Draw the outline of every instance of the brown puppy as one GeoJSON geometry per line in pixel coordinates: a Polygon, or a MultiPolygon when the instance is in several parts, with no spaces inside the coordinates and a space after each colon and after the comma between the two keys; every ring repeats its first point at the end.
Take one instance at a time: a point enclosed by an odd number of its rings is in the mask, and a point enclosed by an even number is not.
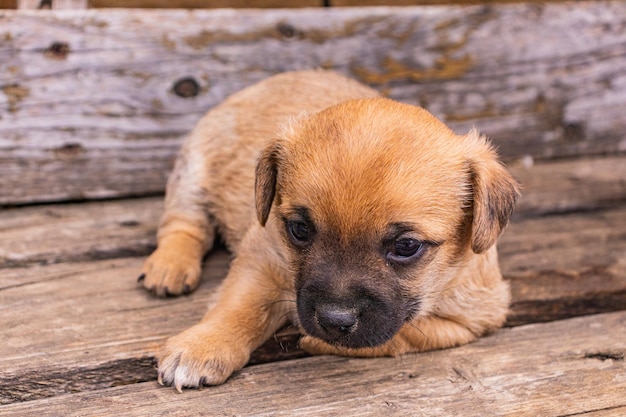
{"type": "Polygon", "coordinates": [[[503,325],[509,302],[509,290],[499,271],[495,243],[512,212],[519,186],[498,161],[488,142],[474,131],[460,137],[423,109],[382,98],[375,91],[334,73],[319,71],[280,74],[235,94],[203,117],[184,146],[168,185],[165,212],[158,232],[158,248],[146,262],[142,273],[144,287],[160,295],[187,293],[198,285],[203,254],[211,247],[217,230],[236,255],[215,304],[200,323],[169,339],[159,356],[159,381],[177,388],[223,383],[232,373],[244,366],[252,352],[289,319],[304,332],[300,345],[310,353],[364,356],[396,355],[464,344],[503,325]]]}

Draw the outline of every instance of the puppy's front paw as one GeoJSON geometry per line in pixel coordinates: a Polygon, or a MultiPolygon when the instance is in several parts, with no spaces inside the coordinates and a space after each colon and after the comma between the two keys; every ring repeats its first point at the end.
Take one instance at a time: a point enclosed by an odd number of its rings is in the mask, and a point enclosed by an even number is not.
{"type": "Polygon", "coordinates": [[[193,291],[199,284],[201,273],[201,259],[195,251],[188,251],[168,245],[156,249],[145,262],[138,280],[149,291],[159,296],[165,296],[187,294],[193,291]]]}
{"type": "Polygon", "coordinates": [[[206,385],[221,385],[235,371],[241,369],[247,362],[250,356],[235,341],[224,338],[220,333],[201,324],[193,327],[178,335],[168,339],[159,356],[158,371],[158,382],[162,385],[172,385],[181,393],[183,387],[196,388],[206,385]]]}

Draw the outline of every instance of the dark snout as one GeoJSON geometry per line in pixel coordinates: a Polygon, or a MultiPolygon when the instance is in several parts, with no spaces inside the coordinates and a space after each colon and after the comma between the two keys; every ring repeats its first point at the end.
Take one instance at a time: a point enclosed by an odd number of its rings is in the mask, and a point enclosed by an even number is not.
{"type": "Polygon", "coordinates": [[[314,318],[322,329],[329,335],[334,338],[340,338],[355,332],[357,330],[360,312],[356,309],[343,307],[339,305],[327,304],[320,304],[315,310],[315,316],[314,318]]]}
{"type": "Polygon", "coordinates": [[[306,333],[332,344],[351,348],[370,347],[382,344],[389,340],[399,329],[404,322],[403,309],[398,300],[385,294],[377,293],[374,289],[368,288],[355,284],[346,289],[338,290],[331,280],[311,279],[298,291],[297,304],[298,314],[300,323],[306,333]]]}

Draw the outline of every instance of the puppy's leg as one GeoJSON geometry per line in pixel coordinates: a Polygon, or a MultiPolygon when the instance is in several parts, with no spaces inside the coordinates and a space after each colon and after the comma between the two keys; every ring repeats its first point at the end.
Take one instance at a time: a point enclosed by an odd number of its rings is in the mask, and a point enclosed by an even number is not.
{"type": "Polygon", "coordinates": [[[481,334],[475,334],[466,327],[459,323],[449,319],[437,317],[428,317],[405,324],[394,337],[382,345],[374,347],[352,349],[331,345],[319,339],[309,336],[305,336],[300,339],[300,347],[309,353],[317,355],[330,354],[344,356],[367,357],[395,356],[411,352],[419,352],[447,348],[464,344],[474,341],[481,334]]]}
{"type": "Polygon", "coordinates": [[[211,199],[203,185],[206,170],[203,156],[198,152],[192,153],[187,145],[182,151],[178,158],[173,172],[168,181],[165,204],[165,212],[161,219],[157,236],[157,248],[145,262],[139,278],[145,288],[160,296],[187,294],[194,290],[199,284],[201,273],[201,263],[204,255],[213,244],[216,232],[215,222],[206,208],[211,199]]]}
{"type": "Polygon", "coordinates": [[[200,323],[169,339],[160,353],[158,369],[160,383],[175,386],[179,392],[184,387],[195,387],[221,384],[235,371],[241,369],[248,361],[251,353],[285,323],[289,313],[293,308],[293,295],[287,294],[280,287],[271,267],[256,262],[248,262],[244,257],[235,259],[228,275],[223,283],[217,303],[209,311],[200,323]]]}

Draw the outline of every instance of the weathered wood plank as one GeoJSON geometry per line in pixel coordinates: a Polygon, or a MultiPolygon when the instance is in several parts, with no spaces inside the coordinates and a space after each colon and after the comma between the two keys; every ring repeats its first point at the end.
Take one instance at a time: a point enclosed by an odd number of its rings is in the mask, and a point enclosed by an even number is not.
{"type": "Polygon", "coordinates": [[[513,299],[507,325],[513,326],[531,322],[555,320],[562,318],[607,311],[626,309],[626,211],[623,206],[613,210],[546,217],[513,222],[502,237],[499,247],[500,261],[503,274],[511,283],[513,299]]]}
{"type": "Polygon", "coordinates": [[[88,0],[17,0],[17,8],[20,9],[59,10],[64,9],[83,9],[87,8],[88,0]]]}
{"type": "Polygon", "coordinates": [[[622,70],[626,65],[626,4],[620,0],[539,5],[450,6],[432,7],[281,10],[143,11],[98,10],[46,12],[0,11],[0,204],[11,204],[161,193],[175,153],[183,137],[206,110],[232,92],[272,74],[286,70],[319,67],[332,68],[369,83],[395,99],[424,105],[461,132],[474,125],[491,136],[509,161],[527,155],[543,158],[625,151],[626,99],[622,70]]]}
{"type": "MultiPolygon", "coordinates": [[[[0,267],[12,267],[39,264],[146,255],[154,249],[157,223],[162,211],[162,197],[76,204],[64,204],[3,209],[0,225],[0,267]]],[[[626,199],[626,157],[603,157],[583,160],[541,162],[527,167],[520,165],[512,166],[511,170],[524,186],[523,195],[516,210],[515,218],[526,218],[539,215],[569,212],[582,212],[625,205],[626,199]]],[[[541,237],[533,236],[534,241],[541,241],[541,237]]]]}
{"type": "Polygon", "coordinates": [[[150,416],[157,415],[180,416],[200,415],[277,416],[290,415],[309,416],[330,415],[363,416],[452,415],[475,416],[497,415],[520,416],[570,416],[591,413],[604,416],[617,415],[626,410],[626,311],[544,324],[502,330],[475,343],[458,348],[416,355],[408,355],[401,358],[358,359],[327,357],[316,357],[249,367],[236,374],[225,385],[178,394],[172,389],[160,388],[153,382],[0,407],[0,415],[43,416],[82,415],[150,416]]]}
{"type": "Polygon", "coordinates": [[[121,259],[74,264],[70,263],[3,270],[0,280],[0,326],[4,342],[0,348],[0,404],[129,383],[134,381],[151,380],[155,375],[150,360],[166,336],[179,331],[184,325],[199,320],[206,310],[207,301],[226,269],[227,255],[223,254],[210,258],[202,285],[194,294],[184,298],[159,300],[150,296],[136,284],[134,279],[141,265],[142,258],[121,259]]]}
{"type": "Polygon", "coordinates": [[[148,198],[78,204],[53,205],[16,208],[3,210],[0,225],[0,268],[56,263],[71,261],[75,262],[82,261],[148,255],[156,246],[156,236],[158,221],[163,211],[163,197],[148,198]]]}
{"type": "Polygon", "coordinates": [[[18,0],[0,0],[0,9],[16,9],[17,7],[18,0]]]}
{"type": "MultiPolygon", "coordinates": [[[[154,300],[133,282],[143,259],[125,257],[146,255],[153,249],[157,221],[162,209],[162,197],[142,199],[18,208],[3,211],[0,227],[0,324],[5,342],[0,347],[0,402],[18,401],[154,379],[151,356],[166,336],[176,333],[201,317],[215,287],[227,271],[228,255],[222,251],[209,256],[203,284],[197,292],[184,299],[154,300]]],[[[626,302],[626,213],[623,209],[626,172],[623,157],[604,157],[574,161],[558,161],[513,167],[515,174],[527,184],[518,214],[501,239],[500,248],[502,270],[513,286],[513,302],[509,326],[579,315],[625,309],[626,302]],[[569,215],[534,217],[542,213],[554,213],[563,210],[569,215]]],[[[287,331],[255,354],[254,363],[302,355],[296,348],[297,334],[287,331]],[[286,354],[280,350],[281,343],[290,349],[286,354]]]]}
{"type": "MultiPolygon", "coordinates": [[[[339,7],[388,6],[400,6],[446,4],[478,4],[479,0],[368,0],[364,1],[342,0],[323,1],[319,0],[241,0],[235,1],[221,0],[90,0],[0,0],[0,9],[6,8],[11,9],[19,8],[24,9],[83,9],[88,7],[95,8],[178,8],[191,9],[198,8],[202,9],[207,8],[291,8],[314,7],[339,7]]],[[[517,0],[482,0],[481,3],[502,3],[511,2],[517,0]]],[[[539,0],[527,0],[530,2],[539,0]]],[[[554,1],[564,1],[562,0],[550,0],[554,1]]]]}
{"type": "Polygon", "coordinates": [[[209,0],[178,0],[174,1],[168,0],[51,0],[47,2],[40,0],[19,0],[19,9],[39,9],[43,8],[52,9],[84,9],[88,7],[95,8],[163,8],[167,9],[178,8],[188,9],[225,8],[286,8],[319,7],[323,6],[323,1],[319,0],[209,0]]]}
{"type": "Polygon", "coordinates": [[[626,200],[626,156],[609,156],[597,158],[586,158],[575,160],[564,160],[524,164],[519,162],[510,166],[510,170],[523,186],[522,196],[515,209],[515,216],[522,217],[592,210],[600,208],[607,208],[623,205],[626,200]]]}
{"type": "Polygon", "coordinates": [[[191,9],[198,8],[202,9],[207,8],[290,8],[315,7],[322,7],[324,4],[323,0],[207,0],[177,0],[173,1],[169,0],[88,0],[89,7],[98,8],[178,8],[191,9]]]}
{"type": "MultiPolygon", "coordinates": [[[[200,289],[188,297],[164,300],[152,298],[134,282],[143,258],[124,258],[76,263],[68,261],[49,265],[26,264],[22,267],[4,268],[0,277],[0,324],[4,343],[0,345],[0,402],[20,401],[153,379],[155,371],[150,364],[150,359],[164,338],[180,331],[201,318],[216,286],[227,271],[228,256],[224,251],[209,255],[200,289]]],[[[509,324],[514,325],[594,312],[613,311],[626,308],[626,211],[618,208],[591,214],[574,214],[561,218],[548,217],[519,219],[505,232],[500,247],[503,273],[512,281],[513,303],[509,324]]],[[[302,355],[296,350],[297,336],[294,331],[288,331],[256,354],[254,361],[260,362],[302,355]],[[282,343],[290,349],[286,354],[280,348],[282,343]]],[[[120,243],[129,233],[123,229],[117,237],[115,233],[104,235],[101,246],[120,243]]],[[[125,210],[111,209],[122,220],[130,216],[125,210]]],[[[79,247],[72,239],[79,239],[78,234],[69,234],[69,247],[79,247]]],[[[107,222],[124,229],[112,214],[107,222]]],[[[138,204],[121,207],[140,208],[146,205],[138,204]]],[[[62,226],[72,228],[67,218],[62,226]]],[[[120,201],[105,204],[115,206],[120,201]]],[[[161,203],[153,199],[155,207],[161,203]]],[[[59,246],[65,245],[59,237],[59,246]]]]}

